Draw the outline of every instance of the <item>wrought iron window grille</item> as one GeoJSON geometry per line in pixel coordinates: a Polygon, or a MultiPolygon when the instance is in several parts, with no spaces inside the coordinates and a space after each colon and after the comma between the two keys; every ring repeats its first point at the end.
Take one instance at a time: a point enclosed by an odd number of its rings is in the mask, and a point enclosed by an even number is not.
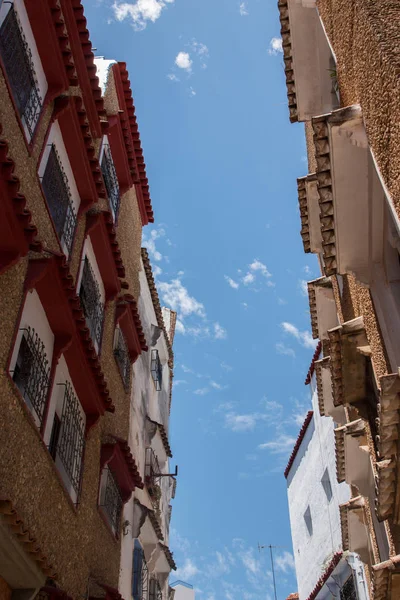
{"type": "Polygon", "coordinates": [[[135,545],[133,560],[133,569],[132,592],[133,600],[148,600],[149,575],[148,568],[143,549],[135,545]]]}
{"type": "Polygon", "coordinates": [[[78,498],[80,492],[81,482],[83,453],[85,445],[85,422],[82,416],[80,404],[69,382],[62,384],[57,384],[65,387],[63,406],[61,419],[58,424],[56,418],[53,424],[52,437],[54,432],[53,444],[55,445],[53,458],[60,460],[75,492],[78,498]]]}
{"type": "Polygon", "coordinates": [[[41,425],[43,420],[44,412],[48,393],[50,368],[45,350],[45,346],[33,328],[29,327],[21,330],[23,333],[14,370],[12,372],[13,379],[24,399],[33,409],[41,425]]]}
{"type": "Polygon", "coordinates": [[[101,341],[104,316],[104,308],[101,299],[100,290],[90,263],[87,257],[85,257],[82,278],[79,295],[82,309],[84,313],[87,325],[91,335],[92,339],[96,341],[99,351],[101,341]]]}
{"type": "Polygon", "coordinates": [[[152,578],[150,579],[149,592],[149,600],[162,600],[163,598],[162,590],[159,582],[156,578],[152,578]]]}
{"type": "Polygon", "coordinates": [[[65,245],[68,254],[70,254],[74,237],[76,226],[76,216],[67,177],[64,170],[58,153],[54,144],[52,144],[42,180],[42,185],[44,193],[55,228],[61,243],[65,245]]]}
{"type": "Polygon", "coordinates": [[[124,384],[125,390],[129,391],[131,369],[131,365],[129,353],[125,338],[120,328],[117,328],[117,337],[116,344],[114,350],[114,355],[120,371],[122,379],[124,384]]]}
{"type": "Polygon", "coordinates": [[[105,467],[106,473],[106,479],[104,491],[103,502],[101,506],[104,510],[114,534],[118,537],[123,504],[123,502],[119,488],[111,469],[109,467],[105,467]]]}
{"type": "Polygon", "coordinates": [[[0,52],[7,76],[18,111],[25,124],[31,137],[32,137],[40,115],[42,104],[42,100],[40,96],[39,87],[32,59],[32,54],[27,42],[14,7],[12,4],[0,28],[0,52]]]}
{"type": "Polygon", "coordinates": [[[108,145],[105,145],[101,164],[101,168],[107,192],[110,203],[116,220],[118,216],[120,204],[120,192],[118,179],[115,168],[110,149],[108,145]]]}
{"type": "Polygon", "coordinates": [[[162,387],[162,365],[159,356],[158,349],[152,349],[151,354],[151,372],[153,380],[155,386],[157,391],[160,391],[162,387]]]}
{"type": "Polygon", "coordinates": [[[351,575],[347,580],[343,586],[340,592],[340,600],[358,600],[358,596],[357,591],[355,587],[354,580],[353,576],[351,575]]]}

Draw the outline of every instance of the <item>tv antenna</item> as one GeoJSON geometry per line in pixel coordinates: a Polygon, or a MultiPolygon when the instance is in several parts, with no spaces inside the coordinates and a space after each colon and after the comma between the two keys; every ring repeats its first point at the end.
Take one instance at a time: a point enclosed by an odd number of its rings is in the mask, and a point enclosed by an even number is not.
{"type": "Polygon", "coordinates": [[[274,567],[273,554],[272,549],[277,547],[278,546],[266,545],[260,545],[258,542],[258,549],[260,553],[262,549],[270,548],[270,555],[272,570],[273,580],[274,592],[274,596],[275,600],[277,600],[275,573],[274,567]]]}

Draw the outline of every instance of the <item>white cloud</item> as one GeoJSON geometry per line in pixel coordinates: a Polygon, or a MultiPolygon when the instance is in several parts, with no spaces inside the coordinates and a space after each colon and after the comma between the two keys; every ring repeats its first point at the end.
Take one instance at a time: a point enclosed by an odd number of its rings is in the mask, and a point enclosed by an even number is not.
{"type": "Polygon", "coordinates": [[[248,305],[246,302],[242,302],[242,305],[247,311],[248,305]]]}
{"type": "Polygon", "coordinates": [[[146,234],[143,234],[142,245],[147,249],[149,254],[152,259],[158,262],[163,259],[163,255],[157,250],[156,245],[156,240],[164,236],[165,236],[165,230],[161,228],[157,229],[152,229],[150,232],[149,237],[146,236],[146,234]]]}
{"type": "Polygon", "coordinates": [[[222,363],[220,364],[221,368],[228,372],[232,371],[233,369],[230,365],[224,362],[220,362],[222,363]]]}
{"type": "Polygon", "coordinates": [[[250,547],[249,549],[243,552],[241,556],[242,561],[244,566],[245,566],[246,570],[255,575],[259,572],[260,568],[260,562],[254,558],[253,551],[250,547]]]}
{"type": "Polygon", "coordinates": [[[258,448],[262,450],[266,449],[271,451],[274,454],[287,454],[293,447],[296,441],[296,439],[292,437],[285,434],[280,434],[276,439],[259,445],[258,448]]]}
{"type": "Polygon", "coordinates": [[[194,392],[194,394],[202,396],[206,395],[209,391],[210,390],[206,387],[204,388],[196,389],[194,392]]]}
{"type": "Polygon", "coordinates": [[[173,387],[176,387],[182,384],[186,384],[188,382],[185,380],[175,380],[174,378],[173,383],[173,387]]]}
{"type": "MultiPolygon", "coordinates": [[[[167,78],[172,81],[178,82],[181,80],[173,73],[171,73],[167,75],[167,78]]],[[[167,240],[168,245],[172,245],[171,244],[170,240],[167,240]]]]}
{"type": "Polygon", "coordinates": [[[233,289],[237,289],[239,288],[239,284],[230,277],[226,275],[224,275],[225,280],[227,281],[231,288],[232,287],[233,289]]]}
{"type": "Polygon", "coordinates": [[[286,573],[291,570],[294,570],[295,567],[293,555],[290,553],[286,551],[284,551],[282,555],[275,557],[275,563],[277,570],[279,570],[285,573],[286,573]]]}
{"type": "Polygon", "coordinates": [[[143,30],[149,21],[154,23],[160,16],[167,4],[173,4],[175,0],[137,0],[133,2],[118,2],[115,0],[112,7],[113,9],[115,18],[120,22],[126,19],[130,19],[132,26],[137,30],[143,30]]]}
{"type": "Polygon", "coordinates": [[[217,390],[222,390],[226,387],[212,380],[210,382],[210,386],[217,390]]]}
{"type": "Polygon", "coordinates": [[[192,66],[192,61],[190,57],[189,53],[181,51],[182,52],[179,52],[175,59],[175,63],[178,68],[185,70],[190,73],[192,66]]]}
{"type": "Polygon", "coordinates": [[[248,414],[236,414],[232,412],[225,415],[225,426],[235,432],[249,431],[254,429],[256,425],[259,416],[258,413],[248,414]]]}
{"type": "Polygon", "coordinates": [[[270,41],[268,52],[271,55],[278,55],[279,53],[283,53],[282,42],[282,38],[278,37],[273,37],[270,41]]]}
{"type": "Polygon", "coordinates": [[[209,57],[209,51],[208,47],[204,44],[200,42],[199,42],[194,38],[191,43],[190,46],[193,52],[196,54],[200,61],[200,65],[202,69],[206,69],[207,67],[207,61],[209,57]]]}
{"type": "Polygon", "coordinates": [[[254,282],[255,278],[254,274],[253,274],[249,272],[242,278],[242,280],[245,285],[249,285],[249,284],[254,282]]]}
{"type": "Polygon", "coordinates": [[[176,579],[184,581],[189,581],[196,575],[200,572],[198,568],[190,558],[186,558],[183,566],[178,568],[175,573],[174,576],[176,579]]]}
{"type": "Polygon", "coordinates": [[[190,86],[189,91],[189,95],[192,96],[192,97],[197,95],[197,93],[192,86],[191,88],[190,86]]]}
{"type": "Polygon", "coordinates": [[[308,297],[308,290],[307,281],[305,280],[299,280],[299,286],[301,294],[305,297],[308,297]]]}
{"type": "Polygon", "coordinates": [[[246,2],[241,2],[239,6],[239,12],[241,16],[247,16],[249,13],[247,7],[246,2]]]}
{"type": "Polygon", "coordinates": [[[162,274],[162,269],[158,265],[154,265],[153,269],[152,267],[153,274],[156,278],[157,277],[162,274]]]}
{"type": "Polygon", "coordinates": [[[259,271],[265,277],[271,277],[271,275],[268,270],[265,264],[262,263],[262,262],[257,259],[255,259],[249,266],[250,269],[255,272],[259,271]]]}
{"type": "Polygon", "coordinates": [[[226,339],[227,335],[227,331],[217,322],[215,323],[214,324],[214,335],[215,339],[226,339]]]}
{"type": "Polygon", "coordinates": [[[282,343],[277,343],[276,346],[276,350],[278,354],[295,357],[295,351],[291,348],[282,343]]]}
{"type": "Polygon", "coordinates": [[[196,315],[202,318],[205,318],[205,312],[204,305],[198,301],[192,296],[190,296],[186,287],[182,283],[180,279],[176,278],[169,283],[167,282],[159,282],[158,287],[161,293],[162,299],[171,309],[176,311],[183,317],[192,315],[196,315]]]}
{"type": "Polygon", "coordinates": [[[312,337],[311,333],[308,331],[300,331],[297,327],[292,324],[288,322],[284,322],[280,324],[287,335],[288,334],[293,336],[303,347],[308,348],[315,349],[317,343],[312,337]]]}
{"type": "Polygon", "coordinates": [[[308,275],[312,274],[311,273],[311,270],[309,266],[307,265],[306,265],[303,270],[304,270],[304,272],[308,275]]]}

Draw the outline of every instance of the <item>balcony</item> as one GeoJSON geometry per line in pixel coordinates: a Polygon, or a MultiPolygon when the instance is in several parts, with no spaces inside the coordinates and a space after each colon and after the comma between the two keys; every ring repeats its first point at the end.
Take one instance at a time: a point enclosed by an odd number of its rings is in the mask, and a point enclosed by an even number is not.
{"type": "Polygon", "coordinates": [[[42,180],[42,187],[51,216],[58,236],[62,246],[68,255],[70,254],[74,237],[76,226],[76,216],[67,177],[63,169],[58,153],[53,143],[50,152],[42,180]]]}
{"type": "Polygon", "coordinates": [[[99,350],[101,343],[102,331],[104,316],[104,308],[101,299],[100,290],[94,273],[87,257],[85,259],[79,296],[86,323],[93,341],[97,344],[97,350],[99,350]]]}
{"type": "Polygon", "coordinates": [[[114,349],[114,355],[119,368],[120,372],[124,385],[126,391],[128,391],[130,384],[131,364],[130,360],[129,351],[123,334],[120,328],[116,330],[117,341],[116,339],[116,345],[114,349]]]}
{"type": "Polygon", "coordinates": [[[32,55],[26,40],[16,12],[12,6],[11,6],[0,28],[0,53],[12,93],[19,115],[31,138],[35,130],[41,110],[42,104],[42,100],[40,96],[39,87],[32,59],[32,55]]]}
{"type": "Polygon", "coordinates": [[[163,598],[162,590],[159,582],[156,578],[152,578],[150,579],[149,592],[149,600],[162,600],[163,598]]]}
{"type": "Polygon", "coordinates": [[[13,379],[29,408],[33,410],[40,428],[43,421],[44,413],[49,385],[49,379],[50,369],[49,364],[43,343],[33,328],[29,327],[27,329],[23,329],[23,333],[14,370],[12,374],[13,379]]]}
{"type": "Polygon", "coordinates": [[[154,384],[157,391],[161,391],[162,387],[162,365],[160,360],[158,350],[154,348],[151,352],[151,372],[154,384]]]}
{"type": "Polygon", "coordinates": [[[120,192],[118,179],[109,146],[105,146],[103,156],[101,163],[101,168],[108,196],[115,220],[117,220],[120,204],[120,192]]]}
{"type": "Polygon", "coordinates": [[[70,383],[66,381],[65,388],[63,406],[61,419],[55,413],[49,447],[49,451],[60,471],[63,479],[68,487],[72,486],[73,498],[76,503],[80,494],[83,455],[85,444],[85,422],[82,415],[83,411],[70,383]]]}

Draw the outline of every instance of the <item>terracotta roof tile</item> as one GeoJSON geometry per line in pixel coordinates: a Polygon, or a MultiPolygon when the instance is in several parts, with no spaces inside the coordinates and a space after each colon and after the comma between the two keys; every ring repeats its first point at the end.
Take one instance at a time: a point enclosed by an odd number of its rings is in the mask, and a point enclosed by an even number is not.
{"type": "Polygon", "coordinates": [[[36,562],[39,568],[45,575],[54,580],[57,576],[52,565],[49,563],[48,559],[39,546],[36,539],[28,527],[27,527],[10,500],[0,498],[0,514],[3,521],[5,522],[15,535],[27,553],[31,555],[32,560],[36,562]]]}
{"type": "Polygon", "coordinates": [[[293,593],[288,596],[286,600],[299,600],[299,596],[297,592],[295,593],[293,593]]]}
{"type": "Polygon", "coordinates": [[[137,303],[133,296],[130,294],[124,294],[118,298],[118,302],[122,302],[128,305],[132,315],[133,320],[135,324],[136,330],[139,338],[142,351],[147,351],[148,348],[143,330],[139,313],[137,303]]]}
{"type": "Polygon", "coordinates": [[[61,9],[57,0],[49,0],[50,9],[57,36],[60,49],[63,59],[67,76],[70,86],[78,86],[78,80],[69,43],[68,35],[61,9]]]}
{"type": "Polygon", "coordinates": [[[162,531],[161,526],[155,512],[153,510],[147,509],[147,514],[155,532],[157,535],[159,540],[163,541],[164,537],[162,531]]]}
{"type": "Polygon", "coordinates": [[[165,428],[162,424],[155,421],[151,419],[147,416],[148,420],[152,423],[157,426],[160,434],[165,451],[168,457],[172,458],[172,453],[168,438],[168,435],[165,428]]]}
{"type": "Polygon", "coordinates": [[[169,547],[160,542],[159,545],[163,551],[172,570],[176,570],[177,568],[176,564],[173,557],[173,553],[170,551],[169,547]]]}
{"type": "Polygon", "coordinates": [[[285,478],[287,478],[301,444],[313,416],[313,411],[309,411],[301,428],[293,450],[284,473],[285,478]]]}
{"type": "Polygon", "coordinates": [[[131,450],[126,440],[124,440],[116,436],[113,436],[121,451],[133,481],[134,481],[136,487],[143,489],[144,485],[142,478],[139,472],[137,464],[135,460],[132,455],[131,450]]]}
{"type": "Polygon", "coordinates": [[[315,600],[321,590],[333,572],[336,567],[339,563],[342,557],[343,553],[341,551],[335,553],[330,563],[318,581],[316,585],[309,596],[308,596],[307,600],[315,600]]]}
{"type": "Polygon", "coordinates": [[[310,384],[315,368],[315,362],[318,360],[322,350],[322,345],[320,341],[318,343],[311,362],[310,367],[308,371],[307,376],[305,381],[305,385],[306,385],[310,384]]]}

